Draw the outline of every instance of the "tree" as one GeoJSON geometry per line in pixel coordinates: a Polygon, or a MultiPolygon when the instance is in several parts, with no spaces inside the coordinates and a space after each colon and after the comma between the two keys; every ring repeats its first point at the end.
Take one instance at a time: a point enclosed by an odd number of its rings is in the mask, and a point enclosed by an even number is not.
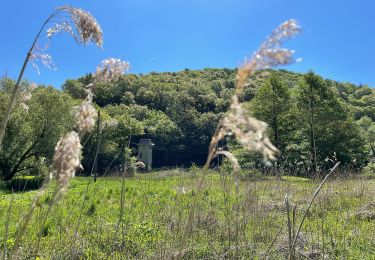
{"type": "Polygon", "coordinates": [[[73,125],[71,109],[73,105],[72,98],[51,87],[38,87],[33,93],[27,109],[21,106],[16,107],[6,129],[3,150],[0,155],[0,174],[2,180],[11,180],[17,173],[25,171],[30,172],[34,169],[48,165],[51,163],[55,145],[62,134],[73,125]]]}
{"type": "Polygon", "coordinates": [[[303,79],[296,89],[296,105],[298,117],[302,124],[299,130],[300,138],[307,139],[309,143],[310,163],[308,166],[310,169],[310,173],[316,175],[318,172],[318,166],[323,166],[324,159],[332,157],[335,152],[340,162],[349,164],[354,159],[362,160],[363,139],[360,137],[358,129],[349,115],[349,111],[342,104],[333,90],[332,85],[325,81],[320,77],[311,72],[304,75],[303,79]]]}
{"type": "Polygon", "coordinates": [[[366,140],[366,144],[368,148],[369,152],[369,154],[372,158],[373,161],[375,161],[375,122],[369,117],[365,116],[358,120],[357,123],[361,128],[361,133],[365,139],[366,140]]]}
{"type": "Polygon", "coordinates": [[[270,134],[270,138],[272,142],[279,150],[284,151],[285,148],[290,140],[288,135],[290,132],[290,121],[289,121],[291,105],[291,100],[289,90],[273,73],[257,92],[256,95],[250,103],[252,112],[256,118],[266,122],[269,124],[270,134]]]}

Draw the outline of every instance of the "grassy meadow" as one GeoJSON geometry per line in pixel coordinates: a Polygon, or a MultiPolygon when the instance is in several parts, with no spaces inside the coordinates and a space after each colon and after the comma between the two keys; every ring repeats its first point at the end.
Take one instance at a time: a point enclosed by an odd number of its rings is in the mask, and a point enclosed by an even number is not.
{"type": "MultiPolygon", "coordinates": [[[[286,259],[289,251],[288,230],[285,196],[288,195],[291,208],[291,232],[295,232],[314,191],[319,185],[318,181],[296,177],[269,177],[239,180],[237,189],[232,176],[212,171],[205,175],[201,192],[197,192],[197,186],[201,179],[202,170],[194,169],[188,171],[176,169],[137,175],[133,178],[107,177],[100,178],[94,183],[92,178],[80,177],[73,179],[65,196],[59,203],[53,204],[49,216],[45,219],[52,197],[49,191],[39,200],[17,255],[20,259],[64,259],[149,258],[183,258],[187,259],[196,258],[214,259],[221,258],[286,259]],[[186,228],[189,217],[192,217],[190,228],[186,228]],[[35,253],[39,235],[40,239],[39,249],[35,253]]],[[[333,177],[321,190],[308,213],[296,244],[296,259],[371,259],[375,254],[375,241],[373,235],[375,231],[375,180],[368,176],[342,179],[333,177]]],[[[2,226],[0,230],[1,246],[3,250],[6,230],[8,234],[6,241],[7,250],[12,247],[18,222],[27,209],[36,193],[36,190],[22,191],[12,193],[4,187],[0,190],[0,215],[2,226]]]]}

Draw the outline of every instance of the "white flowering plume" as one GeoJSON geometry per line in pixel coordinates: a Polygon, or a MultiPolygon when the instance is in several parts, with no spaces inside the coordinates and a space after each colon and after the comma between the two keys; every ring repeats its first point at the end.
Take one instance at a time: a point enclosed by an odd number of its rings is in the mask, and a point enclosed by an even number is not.
{"type": "Polygon", "coordinates": [[[51,37],[57,33],[64,31],[70,33],[77,42],[85,45],[91,43],[95,43],[98,47],[102,48],[103,44],[103,33],[100,26],[97,22],[95,18],[88,12],[82,9],[74,7],[67,5],[56,8],[61,20],[47,30],[47,36],[51,37]],[[60,14],[68,14],[68,18],[60,14]]]}
{"type": "Polygon", "coordinates": [[[227,114],[222,120],[221,125],[217,134],[217,137],[219,140],[223,138],[228,135],[234,135],[239,143],[248,151],[254,151],[262,153],[265,160],[267,162],[271,160],[275,160],[278,153],[277,147],[273,146],[266,134],[267,125],[266,123],[255,118],[249,116],[249,113],[239,101],[236,95],[232,97],[232,101],[230,110],[227,114]]]}
{"type": "Polygon", "coordinates": [[[261,44],[259,49],[255,52],[253,54],[250,59],[245,59],[244,63],[239,67],[237,75],[237,89],[240,91],[245,86],[247,81],[250,74],[257,70],[263,69],[276,66],[289,64],[294,61],[293,55],[295,51],[280,47],[288,39],[295,36],[301,29],[296,20],[290,19],[282,24],[274,30],[268,38],[261,44]]]}
{"type": "Polygon", "coordinates": [[[81,105],[75,108],[75,122],[77,130],[82,134],[89,132],[90,132],[94,129],[97,116],[97,112],[92,103],[93,96],[91,88],[89,88],[85,91],[87,92],[87,96],[85,100],[83,101],[81,105]]]}
{"type": "Polygon", "coordinates": [[[248,151],[259,152],[263,154],[264,160],[267,164],[271,160],[275,160],[278,153],[277,147],[273,146],[266,134],[267,124],[250,116],[248,110],[239,102],[239,97],[247,83],[249,76],[257,70],[268,68],[274,66],[289,64],[294,61],[293,56],[294,51],[287,49],[281,48],[281,44],[287,39],[294,36],[300,31],[300,27],[295,20],[291,19],[283,23],[271,33],[271,35],[263,42],[258,50],[238,68],[236,90],[231,100],[231,104],[230,109],[219,123],[210,144],[207,166],[217,154],[222,154],[228,158],[232,163],[234,169],[238,172],[238,161],[234,160],[234,156],[228,151],[217,151],[217,146],[218,142],[228,136],[234,136],[239,143],[248,151]]]}
{"type": "Polygon", "coordinates": [[[128,71],[130,67],[129,63],[120,59],[113,58],[109,58],[104,60],[103,60],[96,70],[95,75],[96,80],[102,82],[109,82],[118,80],[120,76],[124,74],[128,71]]]}
{"type": "MultiPolygon", "coordinates": [[[[47,40],[51,39],[55,35],[61,32],[67,32],[72,36],[77,43],[85,45],[93,43],[102,49],[103,44],[103,33],[100,26],[92,15],[88,12],[81,9],[66,5],[56,8],[56,12],[51,15],[47,20],[44,25],[45,26],[52,24],[46,31],[47,36],[47,40]]],[[[39,69],[36,63],[38,61],[48,68],[53,70],[57,69],[50,55],[45,52],[49,47],[49,41],[47,43],[44,48],[39,47],[39,41],[37,41],[30,52],[30,57],[29,61],[38,72],[40,75],[39,69]]]]}
{"type": "Polygon", "coordinates": [[[53,163],[53,169],[57,179],[60,190],[64,191],[67,187],[71,178],[75,176],[75,171],[81,166],[80,161],[81,159],[82,147],[80,143],[80,139],[78,133],[74,131],[71,131],[61,138],[56,145],[53,163]]]}
{"type": "Polygon", "coordinates": [[[19,93],[19,95],[18,99],[20,103],[25,103],[31,100],[32,96],[32,91],[34,91],[37,87],[36,83],[32,83],[28,85],[27,86],[27,87],[19,93]]]}

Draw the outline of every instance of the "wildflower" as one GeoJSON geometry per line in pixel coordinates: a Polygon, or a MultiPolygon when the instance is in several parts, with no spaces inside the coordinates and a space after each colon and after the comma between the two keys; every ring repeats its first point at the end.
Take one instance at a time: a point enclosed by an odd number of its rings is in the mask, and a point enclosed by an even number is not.
{"type": "Polygon", "coordinates": [[[66,189],[69,183],[69,180],[75,176],[76,169],[80,167],[81,153],[82,147],[80,143],[80,139],[78,133],[72,130],[59,140],[56,146],[55,151],[53,162],[53,169],[57,179],[60,190],[62,191],[66,189]]]}
{"type": "Polygon", "coordinates": [[[130,66],[129,62],[123,61],[120,59],[110,58],[102,61],[100,65],[98,66],[96,70],[95,77],[97,81],[106,82],[114,81],[116,80],[122,75],[129,70],[130,66]]]}

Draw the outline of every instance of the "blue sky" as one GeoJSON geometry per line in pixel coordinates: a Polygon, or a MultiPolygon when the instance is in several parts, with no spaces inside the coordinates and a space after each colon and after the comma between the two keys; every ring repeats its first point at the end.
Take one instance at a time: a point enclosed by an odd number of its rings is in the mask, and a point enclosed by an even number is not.
{"type": "Polygon", "coordinates": [[[104,32],[104,51],[92,46],[85,47],[78,45],[67,35],[60,35],[54,38],[49,51],[58,69],[51,71],[40,66],[40,76],[30,65],[26,71],[25,78],[36,82],[60,87],[67,78],[76,78],[95,69],[100,61],[108,57],[115,57],[129,61],[132,67],[131,73],[141,73],[184,70],[184,68],[199,69],[207,67],[216,68],[233,68],[239,65],[245,56],[249,56],[272,30],[282,22],[291,18],[297,19],[303,28],[303,33],[288,42],[287,46],[296,50],[296,58],[303,58],[302,62],[285,67],[289,70],[303,72],[313,69],[318,74],[338,80],[375,86],[375,0],[316,0],[312,1],[294,0],[134,0],[83,0],[79,1],[17,0],[8,1],[2,0],[0,12],[0,29],[2,37],[0,43],[0,75],[6,74],[15,78],[20,70],[23,60],[35,34],[42,23],[55,7],[67,4],[87,10],[94,16],[101,25],[104,32]]]}

